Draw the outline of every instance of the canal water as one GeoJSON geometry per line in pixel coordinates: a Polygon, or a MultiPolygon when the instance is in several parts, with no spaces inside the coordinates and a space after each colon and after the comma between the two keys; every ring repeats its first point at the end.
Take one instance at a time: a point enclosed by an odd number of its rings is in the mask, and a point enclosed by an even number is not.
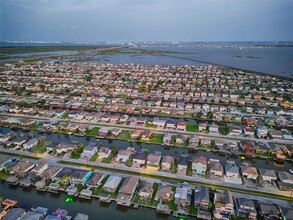
{"type": "MultiPolygon", "coordinates": [[[[238,156],[234,156],[201,150],[191,150],[186,148],[174,147],[164,147],[160,145],[156,144],[143,143],[135,142],[130,142],[121,140],[103,139],[98,139],[98,145],[107,147],[116,146],[118,150],[125,149],[128,147],[132,147],[139,151],[147,151],[149,152],[160,151],[164,157],[164,155],[169,155],[178,158],[182,154],[188,154],[190,159],[194,156],[203,156],[209,159],[218,159],[224,166],[228,160],[233,160],[239,167],[244,162],[248,162],[252,165],[258,168],[262,168],[271,169],[278,171],[287,171],[293,167],[293,161],[285,161],[281,164],[277,164],[272,160],[252,158],[247,159],[243,160],[238,156]]],[[[92,142],[97,142],[97,139],[93,137],[84,137],[72,135],[53,133],[41,133],[35,130],[34,137],[45,136],[46,140],[51,142],[64,143],[70,143],[74,142],[81,143],[86,145],[92,142]]],[[[0,133],[5,134],[10,132],[14,132],[18,136],[22,135],[26,138],[30,133],[20,129],[12,129],[4,127],[0,127],[0,133]]]]}
{"type": "Polygon", "coordinates": [[[110,204],[101,203],[95,199],[91,200],[87,200],[78,198],[74,198],[72,203],[66,203],[65,200],[68,196],[64,193],[54,194],[47,192],[40,192],[33,188],[26,189],[16,186],[12,186],[8,184],[3,180],[0,184],[0,197],[12,199],[18,201],[17,205],[26,209],[30,209],[32,207],[36,207],[40,206],[49,208],[49,214],[60,208],[66,209],[69,213],[70,216],[74,217],[78,212],[83,213],[89,215],[89,220],[111,220],[115,219],[120,220],[135,220],[140,219],[140,220],[163,219],[175,219],[174,217],[166,215],[158,214],[155,209],[146,208],[140,207],[137,210],[131,207],[127,207],[117,206],[115,202],[113,202],[110,204]]]}

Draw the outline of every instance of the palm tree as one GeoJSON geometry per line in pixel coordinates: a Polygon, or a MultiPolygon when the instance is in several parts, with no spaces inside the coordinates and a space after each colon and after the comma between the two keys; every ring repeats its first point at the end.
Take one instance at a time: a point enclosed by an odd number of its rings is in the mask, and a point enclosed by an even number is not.
{"type": "Polygon", "coordinates": [[[29,135],[32,139],[34,136],[34,131],[32,130],[30,130],[29,135]]]}

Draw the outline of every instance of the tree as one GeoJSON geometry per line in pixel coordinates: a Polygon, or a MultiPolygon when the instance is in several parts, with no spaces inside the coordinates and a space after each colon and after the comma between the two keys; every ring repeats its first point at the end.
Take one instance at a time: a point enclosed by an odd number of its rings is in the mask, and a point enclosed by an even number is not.
{"type": "Polygon", "coordinates": [[[211,120],[212,118],[213,120],[213,113],[212,112],[208,112],[207,114],[207,118],[211,120]]]}

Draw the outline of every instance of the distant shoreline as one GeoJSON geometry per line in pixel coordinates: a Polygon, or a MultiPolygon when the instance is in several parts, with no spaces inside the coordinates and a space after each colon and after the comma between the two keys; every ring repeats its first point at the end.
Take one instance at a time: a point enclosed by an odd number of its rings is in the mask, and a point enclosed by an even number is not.
{"type": "MultiPolygon", "coordinates": [[[[19,46],[21,45],[15,46],[6,46],[0,47],[0,51],[7,50],[16,50],[17,48],[22,49],[31,49],[33,50],[37,48],[39,49],[36,51],[30,51],[33,53],[38,51],[42,52],[42,47],[44,50],[43,52],[47,52],[49,47],[52,47],[52,52],[56,51],[61,51],[65,49],[70,51],[83,52],[87,50],[97,49],[97,47],[103,48],[105,51],[109,46],[109,50],[111,49],[110,45],[106,45],[101,46],[86,44],[79,45],[72,43],[68,43],[69,45],[61,45],[61,43],[51,43],[52,45],[37,45],[40,43],[35,43],[36,45],[33,45],[33,43],[29,43],[32,45],[23,46],[25,45],[19,46]]],[[[293,73],[289,74],[289,76],[282,76],[264,72],[256,71],[243,68],[236,67],[210,62],[199,60],[181,57],[177,56],[172,53],[164,53],[164,51],[159,50],[153,49],[148,49],[148,54],[163,56],[178,59],[190,61],[197,62],[209,65],[214,65],[219,66],[233,70],[243,71],[258,75],[265,76],[275,77],[281,79],[289,81],[293,81],[293,73]],[[152,54],[151,50],[155,51],[152,54]]],[[[16,58],[10,57],[13,59],[4,59],[0,60],[0,63],[8,62],[7,63],[13,62],[17,62],[21,60],[34,62],[33,61],[45,59],[49,57],[69,56],[76,55],[73,53],[71,54],[58,54],[43,56],[37,56],[22,58],[16,58]]],[[[141,48],[137,48],[140,49],[145,50],[145,48],[141,48]]],[[[7,56],[7,54],[3,54],[3,56],[7,56]]],[[[10,44],[16,44],[15,42],[10,44]]],[[[279,45],[273,45],[276,46],[281,46],[279,45]]],[[[25,53],[30,53],[29,51],[25,53]]],[[[171,49],[170,52],[173,52],[171,49]]],[[[173,53],[176,54],[176,51],[173,53]]],[[[286,45],[289,46],[291,45],[286,45]]]]}

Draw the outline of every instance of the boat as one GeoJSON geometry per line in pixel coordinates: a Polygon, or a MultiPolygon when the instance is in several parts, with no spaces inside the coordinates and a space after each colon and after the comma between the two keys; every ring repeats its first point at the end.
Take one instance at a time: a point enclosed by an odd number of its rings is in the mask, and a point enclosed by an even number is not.
{"type": "Polygon", "coordinates": [[[292,175],[293,173],[293,169],[289,169],[289,171],[292,175]]]}
{"type": "Polygon", "coordinates": [[[278,161],[277,159],[274,163],[275,166],[284,166],[284,161],[278,161]]]}

